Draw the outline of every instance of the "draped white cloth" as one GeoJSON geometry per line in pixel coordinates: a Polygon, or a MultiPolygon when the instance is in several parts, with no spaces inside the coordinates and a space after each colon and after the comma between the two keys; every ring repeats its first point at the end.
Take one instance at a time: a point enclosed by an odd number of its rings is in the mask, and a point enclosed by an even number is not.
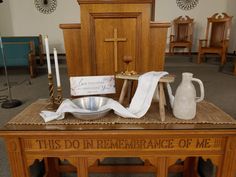
{"type": "MultiPolygon", "coordinates": [[[[144,74],[139,77],[138,81],[138,85],[135,93],[128,108],[123,107],[120,103],[112,99],[109,99],[106,105],[102,106],[98,111],[100,111],[108,109],[113,109],[115,113],[116,114],[122,117],[127,118],[140,118],[144,116],[148,110],[151,104],[155,91],[158,87],[157,86],[159,81],[162,76],[169,74],[166,72],[156,72],[152,71],[144,74]]],[[[86,112],[90,112],[87,110],[85,110],[78,107],[73,101],[74,100],[67,99],[63,101],[59,107],[56,112],[48,111],[41,111],[40,115],[44,120],[45,122],[49,122],[49,121],[62,119],[65,117],[65,113],[67,112],[74,113],[79,112],[81,113],[86,112]]]]}

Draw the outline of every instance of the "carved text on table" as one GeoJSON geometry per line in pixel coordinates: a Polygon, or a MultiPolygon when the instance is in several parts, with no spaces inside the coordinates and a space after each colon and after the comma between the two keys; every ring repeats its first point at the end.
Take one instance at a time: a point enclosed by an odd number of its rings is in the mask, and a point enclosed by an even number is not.
{"type": "Polygon", "coordinates": [[[84,151],[91,150],[97,150],[101,151],[108,150],[114,151],[127,149],[128,150],[154,150],[158,151],[165,150],[194,150],[192,149],[199,150],[223,150],[223,146],[225,139],[221,138],[210,138],[212,137],[206,138],[174,138],[153,138],[147,139],[149,138],[142,139],[137,138],[133,139],[125,138],[116,138],[118,139],[110,138],[95,139],[89,138],[83,139],[52,139],[48,138],[36,139],[29,139],[25,140],[25,143],[29,144],[30,142],[31,146],[26,146],[26,151],[39,150],[62,150],[60,149],[69,150],[80,150],[84,151]]]}

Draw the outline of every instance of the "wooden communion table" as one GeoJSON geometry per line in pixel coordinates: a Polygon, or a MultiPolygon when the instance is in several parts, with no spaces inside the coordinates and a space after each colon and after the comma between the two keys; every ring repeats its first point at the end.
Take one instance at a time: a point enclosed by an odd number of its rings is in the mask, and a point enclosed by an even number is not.
{"type": "MultiPolygon", "coordinates": [[[[150,108],[149,112],[141,120],[121,118],[112,113],[101,119],[93,122],[79,120],[74,118],[69,113],[64,120],[44,123],[38,113],[48,105],[47,100],[38,100],[23,111],[7,123],[0,131],[0,136],[4,137],[7,148],[9,159],[13,177],[29,177],[29,166],[33,164],[36,158],[40,160],[45,159],[46,172],[45,176],[50,177],[58,177],[60,172],[68,170],[66,167],[55,166],[55,162],[54,157],[64,160],[68,160],[79,177],[88,177],[89,172],[117,172],[119,167],[114,166],[109,168],[105,166],[99,165],[97,159],[103,159],[107,157],[139,157],[145,162],[144,164],[132,169],[137,172],[152,171],[159,177],[166,177],[171,166],[179,159],[184,160],[188,157],[192,158],[201,157],[205,160],[210,159],[217,168],[216,173],[216,177],[235,177],[236,173],[236,124],[235,120],[211,103],[204,101],[198,104],[196,119],[189,122],[175,119],[171,113],[167,112],[165,121],[162,122],[156,106],[150,108]]],[[[126,166],[122,166],[121,170],[129,172],[132,167],[126,166]]]]}

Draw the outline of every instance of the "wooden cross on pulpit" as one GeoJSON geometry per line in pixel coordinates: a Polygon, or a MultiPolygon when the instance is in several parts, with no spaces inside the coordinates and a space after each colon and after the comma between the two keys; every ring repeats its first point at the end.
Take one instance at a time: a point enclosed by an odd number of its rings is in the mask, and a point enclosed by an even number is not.
{"type": "Polygon", "coordinates": [[[117,32],[117,28],[114,28],[114,37],[112,38],[107,38],[103,41],[108,42],[113,42],[114,44],[114,54],[115,68],[115,72],[119,71],[118,70],[117,61],[118,55],[117,51],[118,53],[117,47],[118,49],[118,42],[123,42],[127,40],[126,38],[118,38],[117,32]]]}

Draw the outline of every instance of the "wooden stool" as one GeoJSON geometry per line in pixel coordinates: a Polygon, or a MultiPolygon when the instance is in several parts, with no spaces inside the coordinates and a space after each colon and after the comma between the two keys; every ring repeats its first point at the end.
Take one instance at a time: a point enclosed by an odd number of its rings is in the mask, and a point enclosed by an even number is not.
{"type": "MultiPolygon", "coordinates": [[[[159,105],[160,115],[161,121],[165,121],[165,106],[166,104],[164,84],[170,83],[174,81],[174,76],[172,75],[168,75],[161,78],[160,79],[158,85],[158,93],[157,93],[159,97],[159,105]]],[[[130,98],[132,86],[133,81],[138,80],[138,79],[140,75],[138,74],[130,75],[120,74],[116,74],[116,79],[123,79],[124,81],[121,92],[119,99],[119,103],[123,104],[126,94],[128,94],[128,98],[130,98]]]]}

